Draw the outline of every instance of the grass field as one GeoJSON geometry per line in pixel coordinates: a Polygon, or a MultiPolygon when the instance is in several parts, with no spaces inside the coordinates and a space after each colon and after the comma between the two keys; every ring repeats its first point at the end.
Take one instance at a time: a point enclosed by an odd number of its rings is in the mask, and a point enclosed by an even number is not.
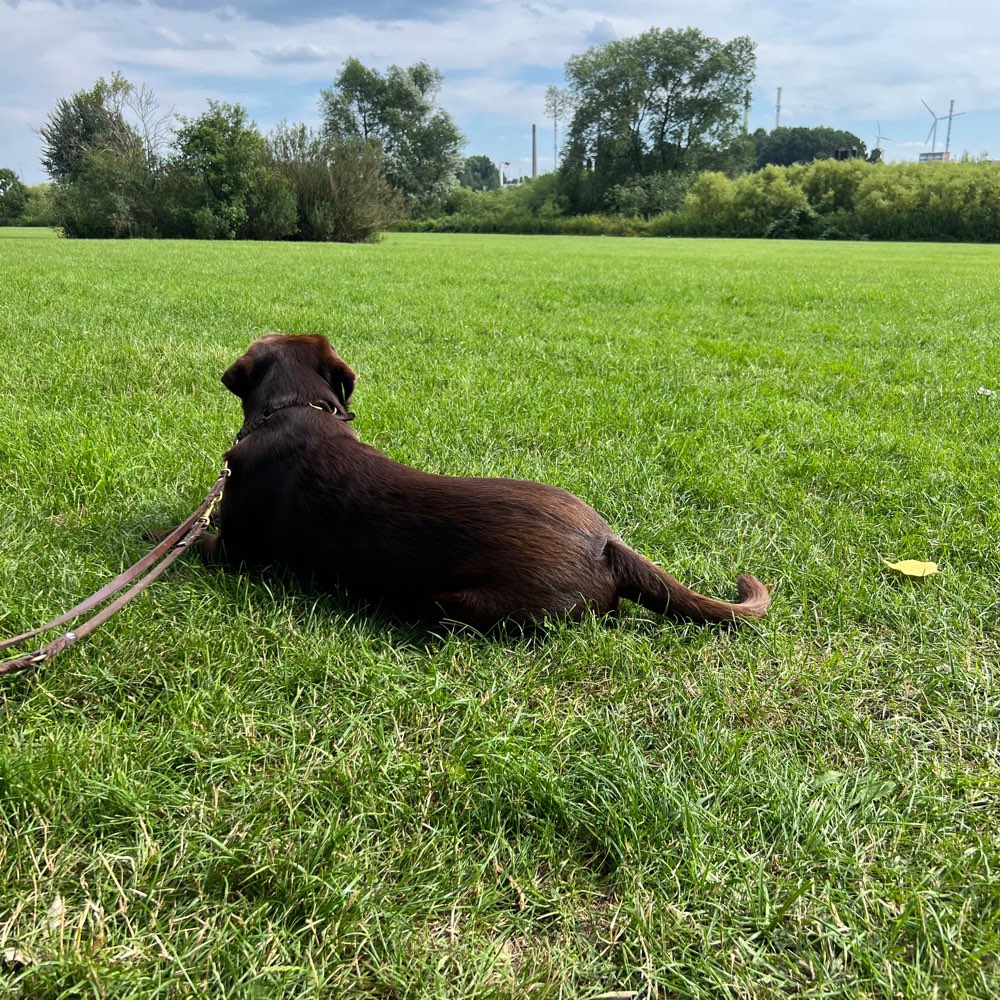
{"type": "Polygon", "coordinates": [[[56,239],[60,236],[57,231],[49,228],[41,227],[6,227],[0,226],[0,240],[9,239],[56,239]]]}
{"type": "Polygon", "coordinates": [[[615,622],[588,621],[529,639],[434,635],[356,611],[276,577],[240,578],[184,561],[98,634],[37,672],[0,680],[0,994],[16,997],[362,997],[908,998],[996,996],[1000,979],[1000,702],[998,643],[1000,503],[1000,249],[987,247],[394,235],[378,246],[76,242],[0,233],[0,634],[17,633],[72,605],[145,551],[141,532],[181,521],[206,491],[240,422],[238,402],[218,384],[223,368],[262,331],[325,332],[360,376],[353,406],[361,439],[425,470],[540,478],[587,498],[629,542],[690,585],[726,597],[744,569],[776,584],[772,614],[760,625],[732,631],[671,624],[632,606],[615,622]],[[919,583],[886,572],[882,559],[937,560],[942,574],[919,583]]]}

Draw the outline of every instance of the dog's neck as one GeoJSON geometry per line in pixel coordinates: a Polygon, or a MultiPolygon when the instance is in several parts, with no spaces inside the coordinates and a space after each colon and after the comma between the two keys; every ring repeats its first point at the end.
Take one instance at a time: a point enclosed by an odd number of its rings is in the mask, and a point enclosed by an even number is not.
{"type": "Polygon", "coordinates": [[[309,402],[288,402],[270,405],[249,420],[245,420],[244,424],[236,436],[236,444],[251,434],[271,418],[278,411],[296,407],[308,407],[323,412],[329,413],[339,420],[346,422],[355,420],[355,414],[347,409],[337,399],[334,406],[325,401],[309,402]]]}
{"type": "Polygon", "coordinates": [[[329,413],[343,422],[353,421],[355,414],[347,409],[345,401],[341,400],[329,384],[316,373],[309,372],[306,377],[300,372],[295,380],[281,379],[281,372],[275,372],[276,378],[269,372],[249,397],[243,400],[244,422],[235,440],[239,442],[265,423],[277,412],[296,407],[307,407],[329,413]]]}

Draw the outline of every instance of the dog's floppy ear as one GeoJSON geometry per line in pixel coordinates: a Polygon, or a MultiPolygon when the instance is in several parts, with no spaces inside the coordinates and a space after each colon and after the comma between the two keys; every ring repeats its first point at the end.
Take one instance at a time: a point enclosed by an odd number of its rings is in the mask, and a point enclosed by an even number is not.
{"type": "Polygon", "coordinates": [[[343,404],[347,405],[354,390],[356,378],[354,371],[343,361],[332,347],[324,340],[324,347],[322,359],[322,374],[324,378],[331,386],[343,404]]]}
{"type": "Polygon", "coordinates": [[[252,373],[256,363],[248,354],[244,354],[229,366],[221,377],[222,384],[230,391],[242,399],[247,395],[252,383],[252,373]]]}

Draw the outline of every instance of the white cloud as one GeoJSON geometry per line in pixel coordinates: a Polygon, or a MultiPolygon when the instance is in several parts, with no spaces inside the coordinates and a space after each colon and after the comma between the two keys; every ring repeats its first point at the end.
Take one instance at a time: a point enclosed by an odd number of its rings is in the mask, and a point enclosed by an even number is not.
{"type": "Polygon", "coordinates": [[[204,34],[198,37],[187,37],[170,28],[161,26],[155,29],[157,35],[171,48],[194,51],[208,51],[233,49],[233,42],[225,36],[204,34]]]}
{"type": "Polygon", "coordinates": [[[313,44],[275,46],[267,49],[256,49],[252,50],[263,62],[280,65],[285,64],[330,62],[333,57],[332,51],[313,44]]]}

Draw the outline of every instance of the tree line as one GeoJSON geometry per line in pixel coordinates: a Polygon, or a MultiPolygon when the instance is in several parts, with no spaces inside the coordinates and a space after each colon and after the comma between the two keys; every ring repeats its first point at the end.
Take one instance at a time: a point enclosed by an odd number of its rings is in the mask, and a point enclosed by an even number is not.
{"type": "Polygon", "coordinates": [[[661,191],[668,206],[654,213],[636,212],[569,214],[561,208],[556,176],[548,174],[531,183],[501,191],[487,192],[455,191],[442,214],[434,218],[412,219],[401,226],[418,231],[653,236],[684,236],[982,242],[1000,242],[1000,167],[989,162],[971,160],[955,163],[875,163],[858,158],[841,162],[830,158],[786,167],[771,165],[733,177],[718,171],[665,178],[661,191]]]}
{"type": "MultiPolygon", "coordinates": [[[[303,124],[283,123],[264,137],[241,106],[209,100],[206,112],[191,118],[162,112],[151,92],[117,74],[59,102],[39,131],[43,143],[42,164],[52,179],[50,221],[70,237],[156,237],[368,241],[409,213],[440,206],[459,168],[462,137],[451,118],[434,104],[443,77],[423,61],[408,68],[392,66],[384,75],[348,59],[333,86],[320,94],[322,126],[314,130],[303,124]]],[[[15,220],[27,209],[27,190],[9,170],[0,175],[0,219],[15,220]]]]}
{"type": "MultiPolygon", "coordinates": [[[[882,154],[845,130],[795,127],[748,133],[744,122],[755,71],[754,43],[745,36],[722,42],[697,30],[651,29],[639,35],[593,47],[567,61],[565,87],[547,89],[544,111],[553,119],[555,171],[513,189],[502,184],[498,169],[486,156],[461,157],[463,137],[449,114],[437,104],[443,76],[425,62],[379,72],[349,58],[330,87],[319,94],[320,127],[283,123],[265,137],[241,106],[209,101],[207,111],[193,118],[163,114],[151,92],[116,75],[59,102],[41,129],[44,166],[54,182],[47,189],[25,189],[11,171],[0,171],[0,222],[44,213],[69,236],[109,237],[150,236],[245,239],[370,240],[389,227],[546,231],[670,231],[724,235],[763,235],[772,226],[788,235],[923,233],[919,224],[875,224],[872,205],[910,205],[915,213],[937,201],[886,194],[886,184],[922,191],[938,184],[959,188],[966,182],[927,169],[868,174],[882,154]],[[815,196],[816,179],[836,160],[858,189],[857,208],[829,210],[829,198],[815,196]]],[[[958,224],[931,210],[942,238],[998,238],[988,222],[958,224]]],[[[981,220],[992,218],[991,194],[979,200],[981,220]]],[[[986,173],[971,182],[979,197],[986,173]]]]}
{"type": "MultiPolygon", "coordinates": [[[[160,236],[281,239],[368,239],[404,216],[420,218],[440,213],[457,185],[485,191],[499,186],[498,170],[484,157],[461,158],[463,138],[450,115],[436,103],[443,76],[425,62],[380,73],[348,58],[330,88],[320,92],[320,128],[283,124],[267,137],[260,134],[241,106],[210,101],[208,110],[194,119],[161,113],[152,92],[117,75],[60,101],[40,130],[43,164],[53,181],[51,210],[56,223],[69,236],[160,236]]],[[[736,106],[753,79],[753,43],[746,37],[724,44],[692,28],[681,31],[652,29],[639,37],[592,48],[567,64],[570,85],[559,107],[573,112],[563,164],[563,199],[571,213],[609,206],[609,194],[618,186],[654,172],[736,167],[732,146],[739,145],[736,106]]],[[[17,215],[16,193],[7,215],[17,215]]]]}

